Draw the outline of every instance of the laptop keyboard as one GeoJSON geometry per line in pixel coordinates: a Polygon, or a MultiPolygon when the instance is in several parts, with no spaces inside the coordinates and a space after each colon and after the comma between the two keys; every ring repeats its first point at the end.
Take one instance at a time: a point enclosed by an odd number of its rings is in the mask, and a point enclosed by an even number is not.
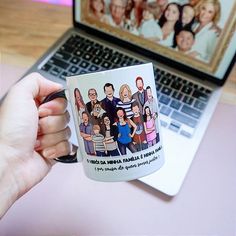
{"type": "MultiPolygon", "coordinates": [[[[180,77],[162,69],[154,67],[155,79],[156,77],[157,94],[159,101],[160,118],[162,126],[182,135],[190,139],[194,135],[194,131],[210,97],[211,93],[209,89],[180,77]]],[[[68,76],[79,74],[89,73],[99,71],[140,64],[145,62],[103,45],[78,35],[72,35],[56,52],[40,69],[41,70],[60,78],[64,79],[68,76]]]]}

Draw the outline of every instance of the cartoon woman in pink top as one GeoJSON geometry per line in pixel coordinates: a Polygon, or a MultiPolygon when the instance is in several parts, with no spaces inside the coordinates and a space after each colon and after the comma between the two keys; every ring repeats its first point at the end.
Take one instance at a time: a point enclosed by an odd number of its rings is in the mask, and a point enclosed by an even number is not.
{"type": "Polygon", "coordinates": [[[156,133],[155,120],[151,113],[151,111],[149,107],[147,105],[144,109],[144,116],[143,114],[144,120],[144,127],[146,135],[146,138],[148,143],[148,147],[150,147],[156,144],[156,133]]]}

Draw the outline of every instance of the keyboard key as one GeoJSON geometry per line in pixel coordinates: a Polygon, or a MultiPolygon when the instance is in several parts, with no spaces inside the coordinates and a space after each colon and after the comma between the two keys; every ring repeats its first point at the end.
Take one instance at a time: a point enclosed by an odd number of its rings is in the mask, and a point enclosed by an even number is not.
{"type": "Polygon", "coordinates": [[[76,36],[71,36],[65,43],[66,45],[71,46],[75,45],[77,43],[78,39],[77,40],[76,36]]]}
{"type": "Polygon", "coordinates": [[[89,60],[87,61],[91,60],[92,56],[91,54],[87,53],[86,53],[81,57],[84,59],[89,60]]]}
{"type": "Polygon", "coordinates": [[[114,56],[111,60],[112,63],[117,64],[121,62],[121,58],[117,56],[114,56]]]}
{"type": "Polygon", "coordinates": [[[160,122],[161,126],[166,127],[168,124],[166,121],[160,120],[160,122]]]}
{"type": "Polygon", "coordinates": [[[59,51],[63,51],[69,53],[74,53],[72,52],[76,49],[75,48],[68,45],[66,45],[64,44],[59,50],[59,51]]]}
{"type": "Polygon", "coordinates": [[[124,61],[121,61],[120,65],[122,66],[120,67],[125,67],[129,65],[129,62],[127,60],[123,60],[124,61]]]}
{"type": "Polygon", "coordinates": [[[112,56],[113,55],[109,52],[104,52],[106,53],[103,53],[101,57],[106,60],[110,60],[112,56]]]}
{"type": "Polygon", "coordinates": [[[65,80],[66,78],[66,77],[70,76],[70,73],[66,71],[65,71],[61,73],[60,78],[65,80]]]}
{"type": "Polygon", "coordinates": [[[166,76],[163,76],[160,81],[161,83],[165,85],[169,85],[171,81],[171,79],[166,76]]]}
{"type": "Polygon", "coordinates": [[[112,64],[110,62],[106,61],[105,61],[100,65],[106,69],[109,69],[110,68],[112,64]]]}
{"type": "Polygon", "coordinates": [[[160,91],[162,87],[162,85],[161,84],[156,82],[156,87],[157,91],[160,91]]]}
{"type": "Polygon", "coordinates": [[[180,134],[188,138],[191,138],[192,136],[192,134],[184,130],[181,130],[180,134]]]}
{"type": "Polygon", "coordinates": [[[79,68],[75,66],[71,66],[69,70],[69,72],[71,72],[73,74],[77,73],[79,69],[79,68]]]}
{"type": "Polygon", "coordinates": [[[86,38],[84,41],[84,42],[90,46],[94,45],[95,43],[96,42],[92,41],[91,40],[86,38]]]}
{"type": "Polygon", "coordinates": [[[84,51],[80,49],[79,49],[75,52],[75,56],[76,54],[79,58],[80,57],[84,54],[84,51]]]}
{"type": "Polygon", "coordinates": [[[175,80],[174,80],[171,85],[171,88],[173,88],[177,90],[181,90],[180,89],[182,85],[179,81],[175,80]]]}
{"type": "Polygon", "coordinates": [[[209,96],[202,92],[198,90],[195,90],[192,95],[194,97],[202,101],[207,102],[209,98],[209,96]]]}
{"type": "Polygon", "coordinates": [[[163,87],[161,91],[162,93],[166,95],[170,95],[172,91],[171,89],[167,87],[163,87]]]}
{"type": "Polygon", "coordinates": [[[90,65],[89,62],[83,61],[79,64],[80,67],[85,68],[86,68],[90,65]]]}
{"type": "Polygon", "coordinates": [[[197,124],[197,121],[196,120],[189,117],[181,113],[174,110],[172,113],[171,118],[180,122],[193,128],[195,128],[197,124]]]}
{"type": "Polygon", "coordinates": [[[78,64],[80,60],[78,57],[74,57],[69,61],[74,64],[78,64]]]}
{"type": "Polygon", "coordinates": [[[183,105],[182,110],[181,108],[181,112],[182,112],[189,115],[190,116],[194,118],[199,119],[201,115],[201,112],[197,110],[186,105],[183,105]]]}
{"type": "Polygon", "coordinates": [[[75,47],[81,50],[85,47],[85,45],[84,41],[80,40],[81,41],[77,41],[77,44],[76,42],[75,47]]]}
{"type": "Polygon", "coordinates": [[[176,100],[172,100],[170,106],[170,107],[175,109],[178,110],[180,108],[181,104],[182,103],[176,100]]]}
{"type": "Polygon", "coordinates": [[[174,91],[172,95],[172,97],[178,100],[182,100],[181,99],[183,96],[183,94],[179,92],[175,91],[174,91]]]}
{"type": "Polygon", "coordinates": [[[99,67],[95,65],[91,65],[89,68],[89,72],[90,70],[91,72],[99,70],[99,67]]]}
{"type": "Polygon", "coordinates": [[[90,45],[86,45],[84,48],[84,51],[88,52],[92,52],[93,49],[92,45],[88,44],[90,45]]]}
{"type": "Polygon", "coordinates": [[[186,85],[184,86],[183,87],[181,91],[186,94],[190,95],[191,91],[192,93],[192,88],[190,86],[186,85]]]}
{"type": "Polygon", "coordinates": [[[104,50],[105,52],[109,52],[111,55],[113,52],[113,50],[111,48],[105,47],[104,50]]]}
{"type": "Polygon", "coordinates": [[[52,75],[57,76],[59,75],[62,70],[60,68],[54,67],[50,72],[52,75]]]}
{"type": "Polygon", "coordinates": [[[67,69],[69,67],[69,63],[63,61],[54,57],[50,59],[49,62],[49,63],[62,68],[65,69],[67,69]]]}
{"type": "Polygon", "coordinates": [[[162,106],[160,110],[160,114],[161,113],[167,116],[171,113],[171,110],[172,112],[171,108],[170,108],[166,106],[162,106]]]}
{"type": "Polygon", "coordinates": [[[96,48],[92,53],[93,55],[98,56],[102,54],[102,50],[98,48],[96,48]]]}
{"type": "Polygon", "coordinates": [[[164,95],[163,94],[160,98],[159,102],[164,104],[167,105],[168,105],[171,99],[168,97],[164,95]]]}
{"type": "Polygon", "coordinates": [[[96,48],[98,48],[102,50],[104,47],[104,46],[98,43],[95,43],[94,46],[96,48]]]}
{"type": "Polygon", "coordinates": [[[192,104],[194,99],[192,97],[186,96],[183,98],[183,102],[189,105],[191,105],[192,104]]]}
{"type": "Polygon", "coordinates": [[[194,104],[194,107],[200,110],[204,110],[206,105],[206,104],[198,100],[196,100],[194,104]]]}
{"type": "Polygon", "coordinates": [[[89,73],[85,70],[81,70],[80,73],[80,74],[84,74],[89,73]]]}
{"type": "Polygon", "coordinates": [[[42,66],[41,70],[46,71],[46,72],[50,70],[52,67],[51,65],[47,64],[46,64],[42,66]]]}
{"type": "Polygon", "coordinates": [[[178,132],[181,126],[182,125],[174,121],[172,121],[169,126],[169,129],[175,132],[178,132]]]}
{"type": "Polygon", "coordinates": [[[56,52],[55,57],[60,58],[58,59],[69,60],[71,57],[71,55],[65,52],[61,52],[63,51],[59,52],[56,52]]]}
{"type": "Polygon", "coordinates": [[[102,61],[103,60],[97,57],[96,57],[94,58],[93,58],[92,62],[97,65],[99,65],[102,61]]]}

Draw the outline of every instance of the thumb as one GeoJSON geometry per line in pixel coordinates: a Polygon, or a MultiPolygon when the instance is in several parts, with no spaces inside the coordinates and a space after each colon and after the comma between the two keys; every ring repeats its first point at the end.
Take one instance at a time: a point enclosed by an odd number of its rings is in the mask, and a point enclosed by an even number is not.
{"type": "Polygon", "coordinates": [[[32,98],[42,98],[48,95],[61,89],[62,89],[62,85],[51,81],[45,78],[41,75],[40,74],[35,72],[30,74],[25,77],[20,81],[13,87],[14,92],[18,92],[16,93],[20,96],[32,98]]]}

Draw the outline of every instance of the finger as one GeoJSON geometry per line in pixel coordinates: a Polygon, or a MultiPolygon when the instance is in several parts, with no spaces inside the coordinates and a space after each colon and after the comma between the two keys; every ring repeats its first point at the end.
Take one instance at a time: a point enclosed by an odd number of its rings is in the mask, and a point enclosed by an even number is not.
{"type": "Polygon", "coordinates": [[[72,145],[67,141],[63,141],[52,147],[47,148],[41,151],[41,155],[45,158],[52,159],[67,155],[72,152],[72,145]]]}
{"type": "Polygon", "coordinates": [[[35,72],[28,75],[16,84],[16,86],[14,86],[14,90],[16,88],[17,95],[18,94],[23,96],[27,96],[35,98],[44,97],[54,92],[58,91],[62,89],[62,85],[48,80],[38,73],[35,72]]]}
{"type": "Polygon", "coordinates": [[[36,148],[37,151],[54,146],[58,143],[69,140],[70,136],[71,136],[71,132],[69,127],[64,128],[66,129],[60,131],[56,133],[53,133],[39,136],[36,142],[37,147],[36,148]]]}
{"type": "Polygon", "coordinates": [[[63,98],[58,98],[43,104],[38,107],[39,117],[43,117],[51,115],[59,115],[65,113],[67,106],[67,100],[63,98]]]}
{"type": "Polygon", "coordinates": [[[47,116],[39,119],[39,134],[46,134],[55,133],[60,131],[66,128],[70,120],[70,116],[68,111],[66,111],[63,115],[47,116]]]}

